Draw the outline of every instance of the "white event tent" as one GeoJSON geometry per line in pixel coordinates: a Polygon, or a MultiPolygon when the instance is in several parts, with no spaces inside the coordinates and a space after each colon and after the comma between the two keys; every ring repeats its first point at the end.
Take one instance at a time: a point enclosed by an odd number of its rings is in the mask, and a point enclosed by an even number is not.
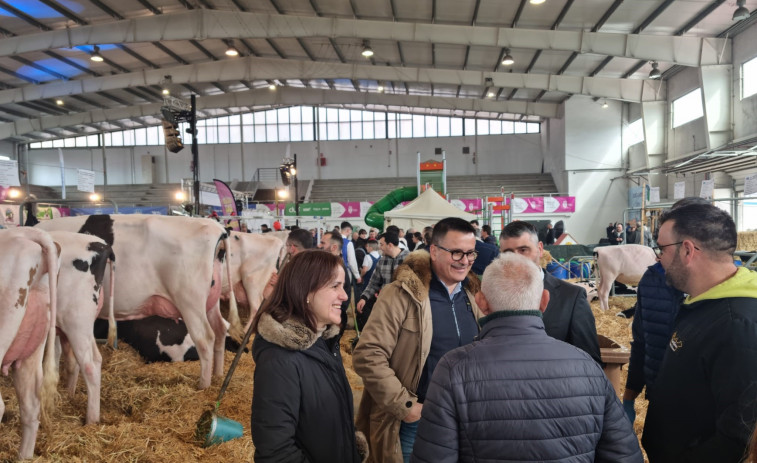
{"type": "Polygon", "coordinates": [[[468,221],[475,219],[475,215],[464,211],[451,204],[437,193],[433,188],[429,188],[402,209],[397,209],[385,212],[384,216],[385,220],[385,225],[395,225],[403,229],[413,228],[420,230],[426,226],[432,226],[440,220],[449,217],[458,217],[468,221]]]}

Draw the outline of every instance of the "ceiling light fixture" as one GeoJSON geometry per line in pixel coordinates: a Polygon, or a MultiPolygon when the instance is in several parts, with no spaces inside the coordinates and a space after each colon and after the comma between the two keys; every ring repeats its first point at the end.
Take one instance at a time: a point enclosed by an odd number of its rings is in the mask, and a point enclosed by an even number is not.
{"type": "Polygon", "coordinates": [[[487,96],[490,98],[493,98],[495,96],[494,92],[488,92],[487,96]]]}
{"type": "Polygon", "coordinates": [[[502,64],[508,66],[514,64],[514,60],[512,56],[510,54],[510,50],[509,48],[505,48],[505,55],[502,61],[502,64]]]}
{"type": "Polygon", "coordinates": [[[601,105],[602,109],[606,109],[610,106],[609,105],[605,99],[601,105]]]}
{"type": "Polygon", "coordinates": [[[384,87],[382,85],[378,85],[377,90],[379,93],[384,92],[384,87]]]}
{"type": "Polygon", "coordinates": [[[740,21],[749,18],[750,14],[749,10],[745,6],[746,0],[737,0],[737,4],[738,8],[734,12],[732,19],[735,21],[740,21]]]}
{"type": "Polygon", "coordinates": [[[530,0],[530,3],[536,5],[537,5],[541,4],[545,2],[545,0],[530,0]]]}
{"type": "Polygon", "coordinates": [[[648,76],[650,80],[651,79],[660,79],[661,77],[661,73],[659,69],[658,68],[658,64],[656,61],[652,61],[651,64],[652,68],[648,76]]]}
{"type": "Polygon", "coordinates": [[[172,76],[170,75],[165,75],[163,79],[160,81],[160,85],[162,90],[162,95],[166,96],[170,95],[170,87],[172,83],[172,76]]]}
{"type": "Polygon", "coordinates": [[[64,105],[64,101],[61,99],[56,99],[55,104],[56,102],[56,105],[60,106],[64,105]]]}
{"type": "Polygon", "coordinates": [[[361,53],[363,57],[369,58],[373,56],[374,52],[370,46],[370,44],[368,40],[364,40],[362,46],[362,51],[361,53]]]}
{"type": "Polygon", "coordinates": [[[91,61],[100,62],[104,61],[104,59],[102,55],[100,55],[100,50],[99,46],[95,45],[94,48],[94,53],[90,56],[91,61]]]}
{"type": "Polygon", "coordinates": [[[272,83],[270,85],[269,83],[269,87],[268,85],[269,90],[275,91],[277,87],[276,84],[272,83]]]}
{"type": "Polygon", "coordinates": [[[239,54],[238,50],[234,47],[230,45],[225,52],[226,55],[229,56],[234,57],[239,55],[239,54]]]}

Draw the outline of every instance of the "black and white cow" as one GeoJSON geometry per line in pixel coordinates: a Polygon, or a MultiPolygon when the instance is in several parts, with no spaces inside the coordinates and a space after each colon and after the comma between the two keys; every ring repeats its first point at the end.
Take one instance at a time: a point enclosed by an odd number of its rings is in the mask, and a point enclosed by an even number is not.
{"type": "MultiPolygon", "coordinates": [[[[160,362],[175,362],[199,360],[199,356],[185,325],[181,319],[169,319],[155,316],[142,319],[118,321],[117,325],[118,339],[133,347],[147,363],[160,362]]],[[[109,329],[105,320],[96,320],[95,325],[95,336],[102,339],[109,329]]],[[[239,345],[227,335],[226,340],[226,349],[235,353],[239,345]]]]}
{"type": "MultiPolygon", "coordinates": [[[[62,349],[66,360],[65,364],[68,375],[67,387],[70,397],[74,396],[78,377],[80,370],[87,388],[88,398],[86,424],[99,423],[100,413],[100,395],[102,358],[91,329],[103,306],[104,280],[107,263],[116,261],[111,247],[103,240],[91,235],[62,231],[50,231],[49,235],[60,248],[60,267],[58,278],[56,326],[60,335],[62,349]]],[[[110,318],[113,328],[107,333],[110,340],[115,338],[115,323],[110,312],[110,318]]],[[[112,308],[113,285],[109,286],[112,308]]],[[[113,265],[109,280],[113,281],[113,265]]]]}

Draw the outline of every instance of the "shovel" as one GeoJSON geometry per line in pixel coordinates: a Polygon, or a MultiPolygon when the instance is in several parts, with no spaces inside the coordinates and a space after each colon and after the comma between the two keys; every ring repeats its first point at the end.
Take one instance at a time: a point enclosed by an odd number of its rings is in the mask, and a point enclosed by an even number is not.
{"type": "Polygon", "coordinates": [[[247,343],[252,333],[254,325],[251,323],[237,351],[234,359],[227,373],[215,404],[213,408],[204,412],[199,419],[196,425],[195,438],[203,447],[208,447],[243,436],[243,424],[222,416],[218,412],[222,397],[223,397],[236,367],[239,361],[247,343]]]}
{"type": "MultiPolygon", "coordinates": [[[[254,325],[251,323],[237,351],[234,359],[228,371],[221,388],[214,407],[206,411],[201,415],[196,424],[195,438],[197,442],[204,447],[208,447],[243,436],[243,425],[240,423],[218,414],[221,400],[229,384],[234,371],[240,359],[245,347],[251,336],[254,325]]],[[[277,271],[288,262],[290,256],[287,254],[276,265],[277,271]]],[[[265,298],[257,309],[260,310],[265,302],[265,298]]]]}

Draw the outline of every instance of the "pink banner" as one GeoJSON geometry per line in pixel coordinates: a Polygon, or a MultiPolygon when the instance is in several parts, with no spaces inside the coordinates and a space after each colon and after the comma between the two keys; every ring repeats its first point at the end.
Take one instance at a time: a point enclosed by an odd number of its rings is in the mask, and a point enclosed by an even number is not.
{"type": "Polygon", "coordinates": [[[544,212],[575,212],[575,197],[544,197],[544,212]]]}
{"type": "Polygon", "coordinates": [[[465,212],[474,213],[478,213],[481,211],[483,202],[479,197],[475,199],[454,199],[449,202],[465,212]]]}
{"type": "MultiPolygon", "coordinates": [[[[575,212],[575,197],[516,197],[513,206],[514,213],[570,213],[575,212]]],[[[361,218],[373,202],[363,202],[361,211],[361,202],[331,202],[332,217],[351,218],[361,218]]],[[[481,198],[466,199],[462,198],[449,201],[455,206],[467,212],[475,213],[483,208],[483,202],[481,198]]],[[[265,207],[272,212],[276,212],[274,204],[257,204],[258,208],[265,207]]],[[[284,203],[279,203],[279,215],[284,215],[284,203]]],[[[405,201],[399,207],[405,207],[411,201],[405,201]]],[[[492,204],[501,204],[496,201],[492,204]]],[[[506,198],[508,203],[510,198],[506,198]]]]}
{"type": "Polygon", "coordinates": [[[357,218],[361,217],[361,213],[360,202],[331,202],[332,213],[332,217],[351,218],[357,218]]]}
{"type": "MultiPolygon", "coordinates": [[[[541,213],[570,213],[575,212],[575,197],[517,197],[513,200],[512,209],[515,214],[541,213]]],[[[506,203],[510,204],[510,198],[506,198],[506,203]]],[[[500,202],[492,202],[492,204],[500,205],[500,202]]]]}
{"type": "Polygon", "coordinates": [[[266,208],[272,213],[276,213],[277,205],[278,207],[278,215],[284,215],[285,207],[285,203],[281,202],[282,203],[273,204],[275,203],[257,204],[256,207],[257,209],[266,208]]]}
{"type": "MultiPolygon", "coordinates": [[[[223,213],[226,216],[237,216],[238,212],[235,203],[235,199],[231,190],[226,183],[215,178],[214,181],[220,201],[223,213]]],[[[226,225],[231,227],[235,231],[240,231],[239,221],[235,219],[233,220],[227,220],[226,225]]]]}

